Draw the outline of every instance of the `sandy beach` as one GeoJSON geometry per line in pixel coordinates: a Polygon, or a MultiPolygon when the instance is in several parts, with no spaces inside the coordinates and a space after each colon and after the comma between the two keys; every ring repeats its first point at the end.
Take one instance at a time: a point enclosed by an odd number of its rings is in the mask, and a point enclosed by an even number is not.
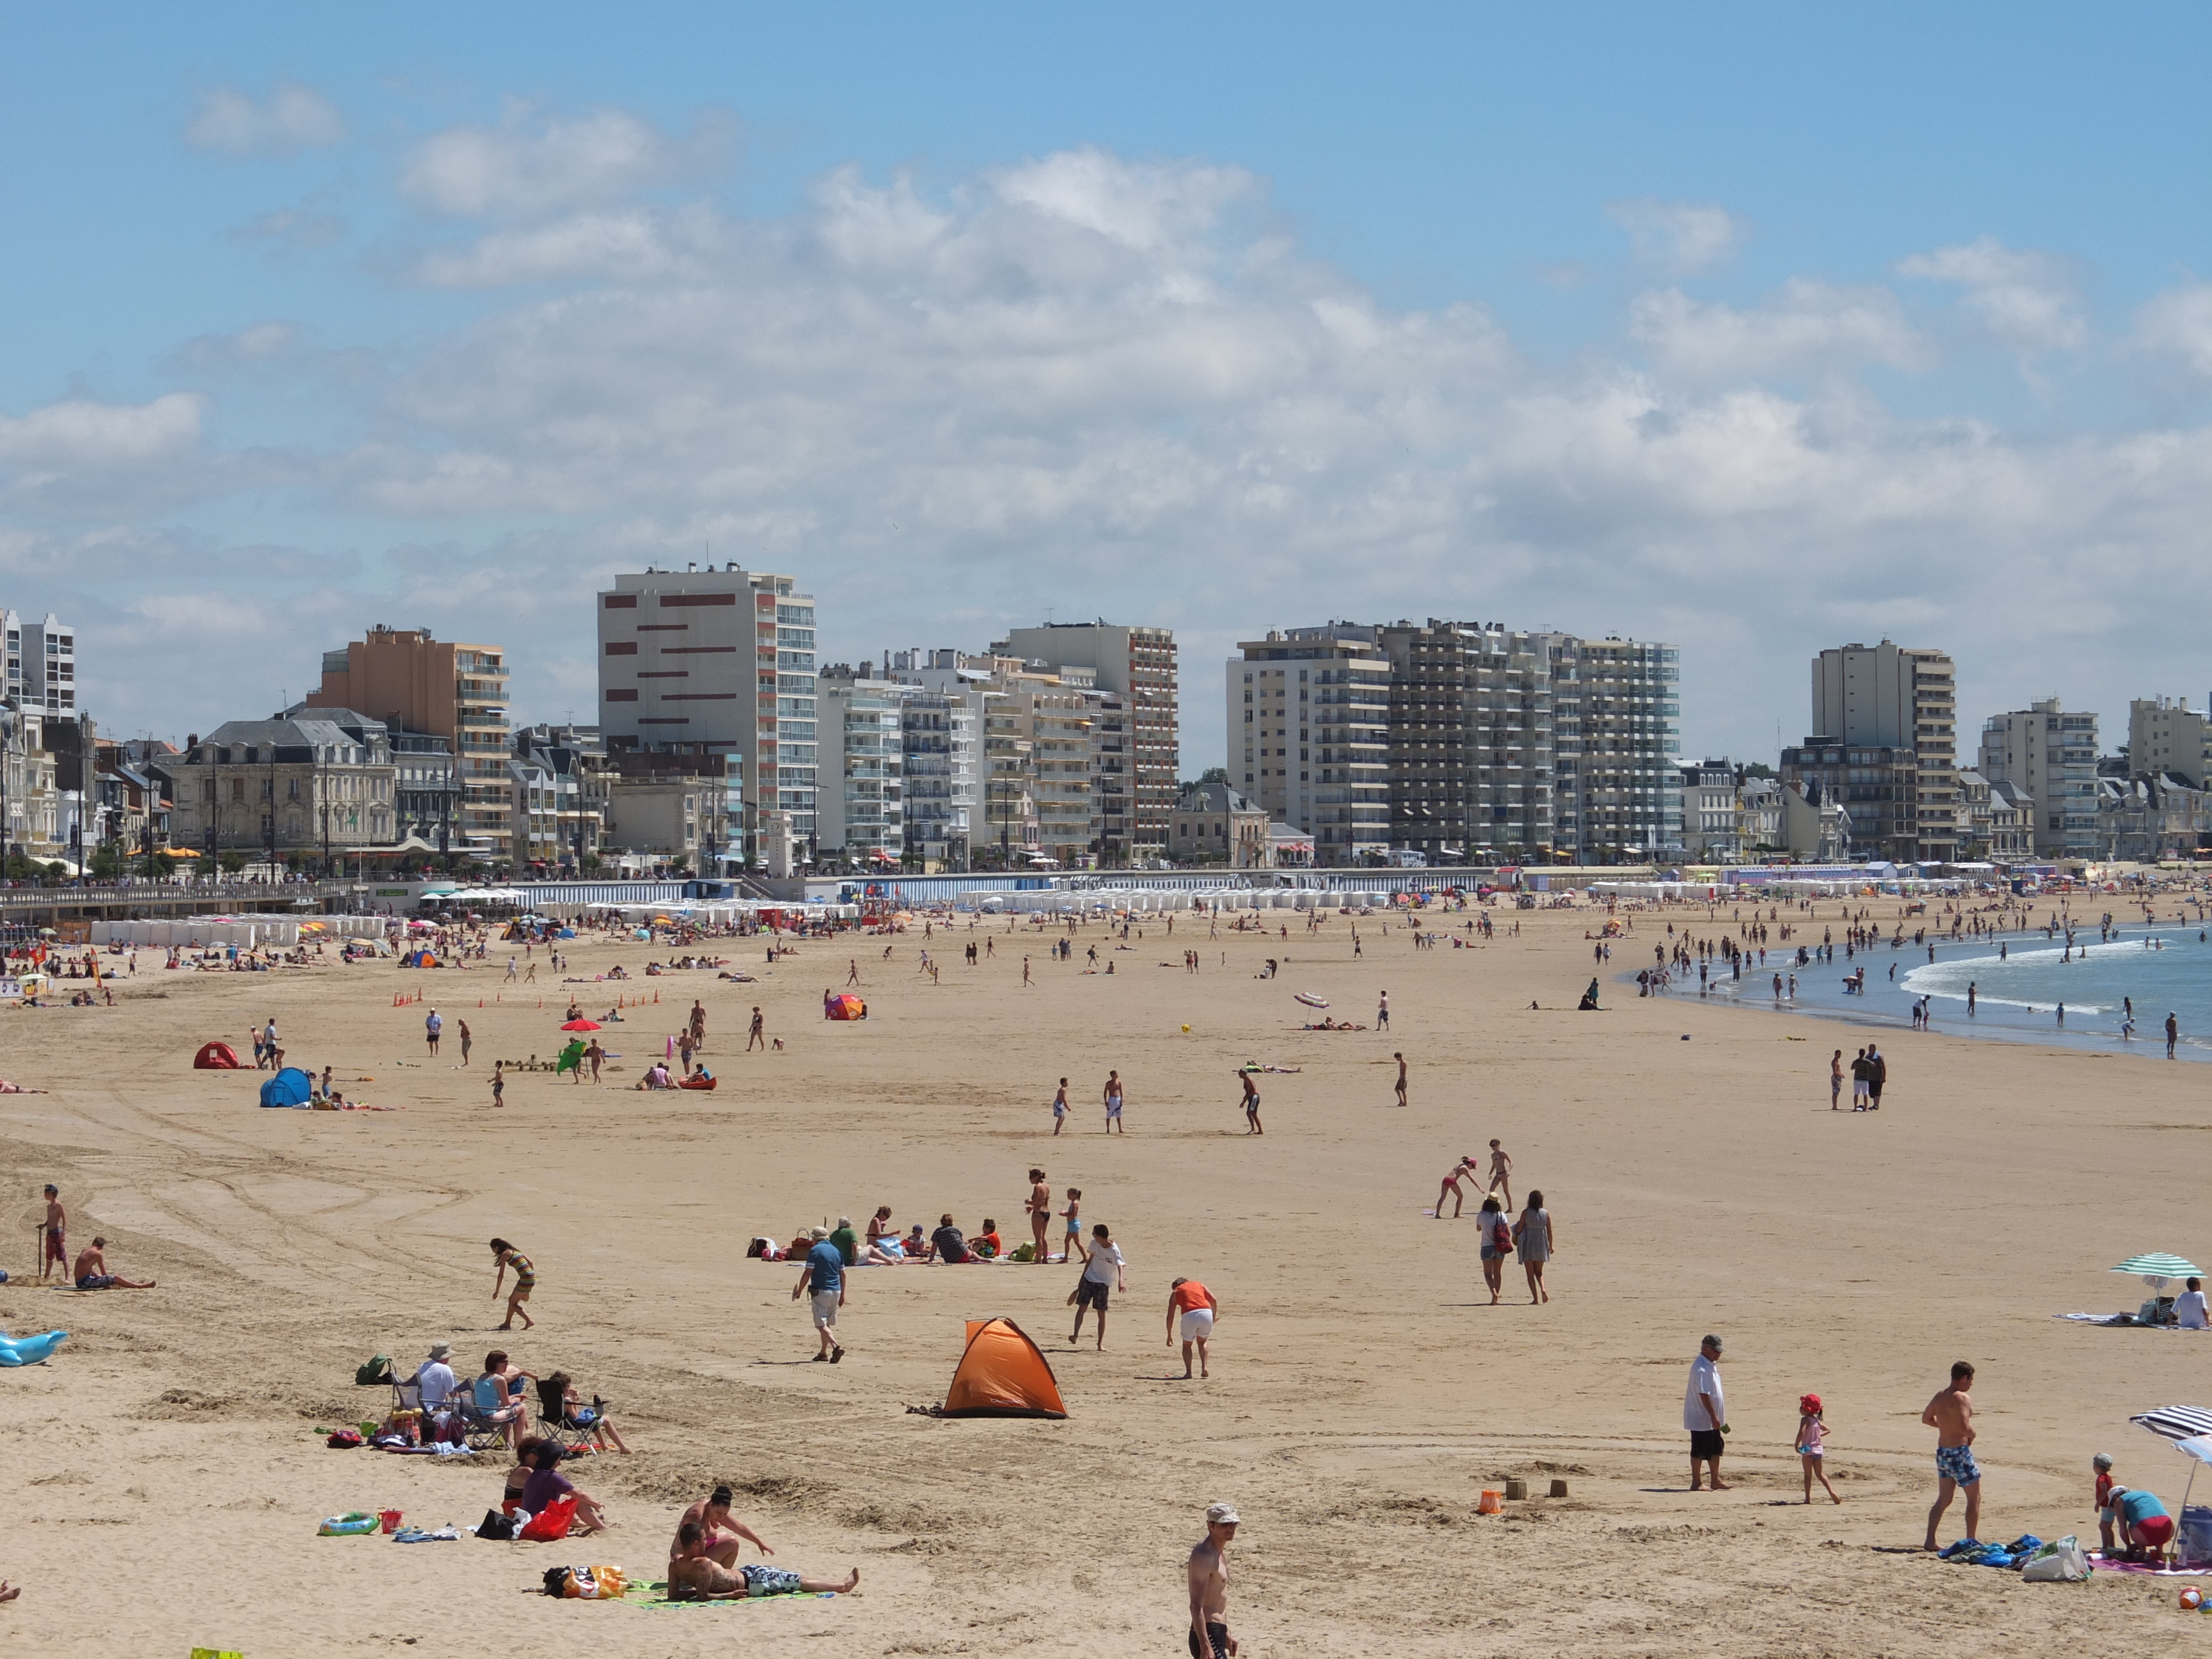
{"type": "MultiPolygon", "coordinates": [[[[2095,1533],[2090,1455],[2177,1503],[2185,1463],[2126,1414],[2205,1399],[2209,1336],[2069,1327],[2053,1313],[2132,1308],[2144,1292],[2108,1267],[2137,1250],[2203,1253],[2204,1072],[2187,1064],[1880,1029],[1891,1080],[1879,1115],[1829,1111],[1826,1062],[1850,1028],[1635,994],[1607,979],[1603,1012],[1572,1012],[1591,969],[1586,911],[1499,912],[1494,943],[1416,951],[1402,922],[1340,918],[1285,938],[1149,925],[1121,951],[1088,927],[1069,963],[1002,920],[978,968],[938,933],[939,984],[916,972],[922,935],[811,944],[770,968],[759,939],[716,943],[757,986],[692,971],[608,987],[505,986],[505,950],[467,969],[324,966],[253,975],[158,971],[149,951],[111,1009],[0,1012],[0,1073],[45,1094],[0,1097],[0,1158],[15,1198],[0,1326],[72,1333],[50,1365],[0,1372],[5,1577],[26,1586],[0,1637],[40,1654],[544,1652],[573,1643],[610,1658],[728,1652],[1122,1656],[1183,1651],[1183,1560],[1215,1498],[1239,1508],[1230,1613],[1245,1655],[2082,1652],[2172,1638],[2175,1582],[2115,1575],[2050,1587],[1919,1555],[1934,1472],[1922,1408],[1960,1357],[1977,1364],[1985,1538],[2095,1533]],[[506,1464],[326,1449],[319,1432],[380,1413],[390,1393],[351,1383],[372,1352],[410,1369],[444,1340],[467,1376],[492,1346],[606,1396],[635,1454],[576,1468],[615,1522],[603,1537],[548,1545],[317,1538],[324,1515],[397,1507],[410,1523],[472,1525],[497,1499],[506,1464]],[[1129,1260],[1103,1352],[1068,1347],[1070,1267],[874,1267],[854,1274],[840,1366],[817,1365],[792,1267],[746,1261],[746,1240],[891,1206],[899,1225],[994,1218],[1012,1243],[1032,1164],[1112,1229],[1129,1260]],[[678,1511],[721,1478],[784,1566],[863,1577],[853,1596],[680,1608],[555,1602],[534,1593],[548,1565],[606,1562],[659,1577],[678,1511]],[[1554,1218],[1550,1304],[1530,1307],[1517,1266],[1487,1306],[1474,1222],[1428,1215],[1444,1170],[1498,1136],[1554,1218]],[[934,1420],[904,1409],[943,1398],[969,1317],[1010,1316],[1044,1347],[1068,1404],[1066,1422],[934,1420]],[[262,1111],[253,1074],[191,1072],[192,1050],[276,1017],[289,1054],[391,1113],[262,1111]],[[1680,1413],[1686,1368],[1706,1330],[1725,1336],[1732,1492],[1691,1493],[1680,1413]],[[491,1106],[491,1061],[550,1056],[570,988],[589,1012],[656,990],[605,1038],[623,1057],[598,1089],[526,1072],[491,1106]],[[36,1192],[61,1186],[74,1248],[104,1231],[112,1266],[159,1289],[82,1295],[34,1285],[36,1192]],[[1210,1380],[1188,1382],[1162,1336],[1170,1279],[1200,1277],[1222,1301],[1210,1380]],[[629,1090],[696,995],[708,1011],[713,1095],[629,1090]],[[1799,1505],[1795,1401],[1823,1395],[1840,1505],[1799,1505]],[[536,1261],[535,1331],[500,1334],[488,1237],[500,1233],[536,1261]],[[1368,1026],[1387,988],[1390,1031],[1305,1032],[1299,990],[1368,1026]],[[819,1000],[858,957],[869,1020],[825,1024],[819,1000]],[[1266,1135],[1246,1136],[1235,1068],[1246,1060],[1298,1069],[1261,1078],[1266,1135]],[[1513,1475],[1570,1488],[1478,1516],[1479,1493],[1513,1475]],[[1098,1091],[1110,1066],[1127,1082],[1127,1136],[1104,1136],[1098,1091]],[[741,1053],[756,1002],[784,1052],[741,1053]],[[1056,1139],[1048,1103],[1063,1074],[1076,1109],[1056,1139]],[[1392,1106],[1396,1049],[1411,1062],[1410,1107],[1392,1106]],[[448,1020],[442,1057],[424,1056],[428,1008],[448,1020]],[[476,1034],[463,1070],[452,1021],[476,1034]]],[[[578,941],[573,974],[667,952],[578,941]]]]}

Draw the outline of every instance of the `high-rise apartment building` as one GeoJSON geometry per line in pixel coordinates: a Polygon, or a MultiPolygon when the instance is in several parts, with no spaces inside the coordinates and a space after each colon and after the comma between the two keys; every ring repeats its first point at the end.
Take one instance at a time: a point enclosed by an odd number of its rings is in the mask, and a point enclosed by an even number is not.
{"type": "MultiPolygon", "coordinates": [[[[1949,861],[1958,858],[1960,832],[1956,732],[1955,668],[1948,653],[1929,648],[1899,647],[1885,638],[1874,648],[1856,643],[1823,651],[1811,664],[1811,732],[1842,745],[1912,750],[1917,759],[1905,822],[1911,827],[1915,844],[1909,853],[1900,845],[1888,855],[1899,860],[1949,861]]],[[[1859,842],[1855,811],[1854,842],[1859,842]]]]}
{"type": "Polygon", "coordinates": [[[743,791],[744,844],[755,845],[761,812],[780,813],[798,848],[810,848],[817,836],[817,734],[815,603],[788,575],[744,571],[732,562],[720,569],[648,570],[616,576],[614,586],[597,596],[599,725],[608,749],[672,750],[737,757],[751,781],[743,791]]]}
{"type": "Polygon", "coordinates": [[[826,665],[817,674],[818,726],[817,839],[819,855],[865,866],[900,860],[904,852],[902,702],[910,691],[865,664],[826,665]]]}
{"type": "Polygon", "coordinates": [[[1225,665],[1231,778],[1241,781],[1240,793],[1313,838],[1316,864],[1344,864],[1388,852],[1390,838],[1389,723],[1392,666],[1375,627],[1334,622],[1321,627],[1272,630],[1262,639],[1243,642],[1225,665]]]}
{"type": "Polygon", "coordinates": [[[2208,759],[2212,759],[2212,722],[2204,712],[2187,708],[2178,701],[2162,696],[2131,701],[2130,711],[2128,771],[2134,777],[2154,777],[2169,773],[2178,775],[2194,787],[2204,788],[2208,774],[2208,759]]]}
{"type": "Polygon", "coordinates": [[[509,673],[502,647],[482,643],[436,641],[427,629],[395,629],[379,624],[362,640],[323,655],[321,687],[301,709],[311,717],[319,710],[354,710],[386,726],[446,738],[459,779],[458,814],[451,850],[473,852],[503,865],[513,857],[507,761],[509,741],[509,673]]]}
{"type": "Polygon", "coordinates": [[[2094,713],[2065,712],[2056,696],[2033,702],[2028,709],[1995,715],[1985,720],[1982,732],[1979,771],[1992,787],[2011,784],[2032,803],[2031,842],[2037,857],[2094,859],[2101,856],[2097,797],[2099,719],[2094,713]]]}
{"type": "Polygon", "coordinates": [[[988,703],[1000,695],[992,688],[989,659],[967,659],[956,649],[896,651],[886,655],[890,677],[909,688],[902,707],[902,792],[907,845],[925,859],[968,869],[982,826],[983,734],[988,703]]]}
{"type": "Polygon", "coordinates": [[[1596,641],[1556,634],[1545,636],[1552,658],[1558,847],[1577,860],[1666,860],[1684,853],[1680,757],[1679,649],[1668,644],[1611,636],[1596,641]]]}
{"type": "Polygon", "coordinates": [[[1106,830],[1100,854],[1103,863],[1164,858],[1179,786],[1179,688],[1176,648],[1170,629],[1109,624],[1102,622],[1016,629],[991,647],[994,653],[1041,663],[1049,671],[1074,666],[1091,670],[1095,688],[1121,699],[1124,763],[1105,773],[1127,777],[1127,823],[1121,830],[1106,830]],[[1127,858],[1114,855],[1125,844],[1127,858]]]}
{"type": "Polygon", "coordinates": [[[1546,636],[1431,618],[1424,626],[1401,623],[1380,629],[1380,641],[1390,661],[1389,778],[1391,845],[1423,852],[1431,862],[1505,863],[1549,852],[1554,844],[1553,667],[1546,636]]]}
{"type": "Polygon", "coordinates": [[[14,699],[21,708],[52,714],[75,714],[75,630],[49,612],[40,623],[14,611],[0,610],[0,635],[4,636],[4,670],[0,670],[0,696],[14,699]]]}

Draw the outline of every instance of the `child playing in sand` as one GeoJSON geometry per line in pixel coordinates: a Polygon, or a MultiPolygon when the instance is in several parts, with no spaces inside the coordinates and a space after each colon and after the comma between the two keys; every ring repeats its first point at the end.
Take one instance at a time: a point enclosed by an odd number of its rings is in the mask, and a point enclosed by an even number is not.
{"type": "Polygon", "coordinates": [[[1822,1415],[1822,1402],[1818,1394],[1808,1393],[1799,1401],[1801,1416],[1794,1448],[1801,1457],[1804,1484],[1804,1502],[1809,1505],[1812,1481],[1817,1477],[1832,1501],[1839,1504],[1841,1500],[1828,1480],[1824,1467],[1825,1437],[1828,1430],[1822,1415]]]}

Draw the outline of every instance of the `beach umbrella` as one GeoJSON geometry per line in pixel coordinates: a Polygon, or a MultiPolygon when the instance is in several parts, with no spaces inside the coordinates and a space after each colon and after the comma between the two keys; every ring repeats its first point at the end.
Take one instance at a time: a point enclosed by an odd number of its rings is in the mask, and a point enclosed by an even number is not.
{"type": "Polygon", "coordinates": [[[602,1029],[599,1024],[585,1018],[579,1018],[562,1024],[561,1030],[574,1031],[594,1031],[602,1029]]]}
{"type": "Polygon", "coordinates": [[[2212,1412],[2201,1408],[2182,1407],[2160,1408],[2129,1418],[2130,1423],[2175,1443],[2212,1436],[2212,1412]]]}
{"type": "Polygon", "coordinates": [[[2203,1276],[2203,1270],[2185,1258],[2165,1253],[2149,1253],[2133,1256],[2112,1268],[2112,1272],[2140,1276],[2154,1289],[2162,1289],[2168,1279],[2203,1276]]]}

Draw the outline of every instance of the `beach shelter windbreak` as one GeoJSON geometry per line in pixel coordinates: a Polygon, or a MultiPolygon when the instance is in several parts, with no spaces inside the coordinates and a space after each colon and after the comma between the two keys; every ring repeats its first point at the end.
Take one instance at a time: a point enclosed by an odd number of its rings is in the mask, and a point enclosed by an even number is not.
{"type": "Polygon", "coordinates": [[[1001,1317],[982,1322],[968,1321],[966,1347],[947,1393],[944,1416],[1020,1416],[1065,1419],[1066,1414],[1049,1364],[1033,1341],[1012,1320],[1001,1317]]]}
{"type": "Polygon", "coordinates": [[[203,1045],[195,1056],[192,1063],[195,1069],[240,1070],[239,1059],[234,1050],[228,1044],[217,1041],[211,1041],[203,1045]]]}
{"type": "Polygon", "coordinates": [[[304,1071],[295,1067],[286,1067],[262,1085],[259,1092],[259,1102],[262,1107],[298,1108],[308,1104],[312,1089],[311,1080],[304,1071]]]}
{"type": "Polygon", "coordinates": [[[842,1021],[857,1021],[866,1018],[866,1004],[862,999],[851,994],[841,994],[825,1000],[824,1016],[826,1019],[842,1021]]]}

